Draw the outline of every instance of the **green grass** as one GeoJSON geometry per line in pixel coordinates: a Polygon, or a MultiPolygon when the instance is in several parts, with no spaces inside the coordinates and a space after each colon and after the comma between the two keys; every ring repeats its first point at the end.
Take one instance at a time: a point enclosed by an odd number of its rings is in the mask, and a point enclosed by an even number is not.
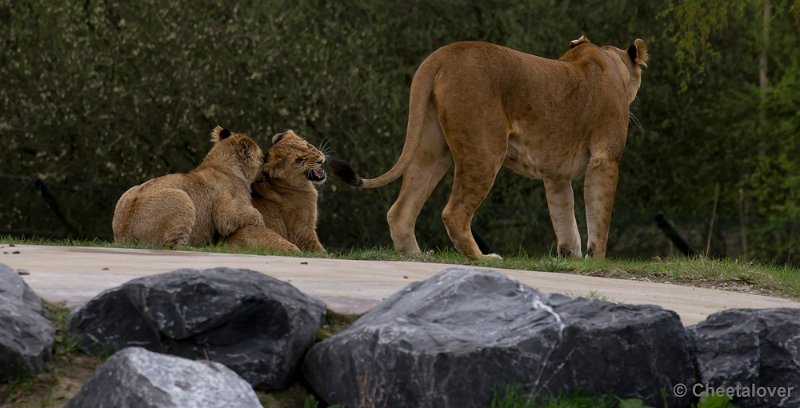
{"type": "MultiPolygon", "coordinates": [[[[503,387],[496,392],[492,402],[489,408],[669,408],[662,390],[662,397],[663,401],[660,406],[655,407],[648,405],[640,399],[624,399],[611,395],[603,397],[592,396],[588,393],[576,393],[569,395],[550,396],[541,400],[535,400],[517,386],[503,387]]],[[[695,408],[740,408],[733,404],[727,396],[715,396],[703,395],[697,403],[692,405],[695,408]]]]}
{"type": "MultiPolygon", "coordinates": [[[[258,255],[275,255],[309,257],[324,257],[337,259],[429,262],[446,264],[565,273],[602,277],[663,282],[730,290],[747,291],[796,299],[800,299],[800,268],[783,265],[770,265],[733,259],[688,258],[680,257],[646,260],[616,259],[597,260],[591,259],[561,259],[551,256],[530,256],[523,254],[505,257],[501,260],[471,261],[452,250],[434,252],[430,251],[419,254],[401,254],[386,248],[359,249],[323,254],[305,252],[297,253],[278,253],[258,248],[231,248],[223,246],[208,246],[187,250],[201,252],[226,253],[240,253],[258,255]]],[[[122,245],[101,241],[22,239],[0,235],[0,243],[19,244],[149,249],[140,245],[122,245]]]]}
{"type": "Polygon", "coordinates": [[[616,400],[610,397],[597,397],[582,393],[578,393],[568,396],[552,396],[541,401],[534,400],[517,386],[503,387],[496,391],[492,402],[489,408],[617,408],[616,400]]]}

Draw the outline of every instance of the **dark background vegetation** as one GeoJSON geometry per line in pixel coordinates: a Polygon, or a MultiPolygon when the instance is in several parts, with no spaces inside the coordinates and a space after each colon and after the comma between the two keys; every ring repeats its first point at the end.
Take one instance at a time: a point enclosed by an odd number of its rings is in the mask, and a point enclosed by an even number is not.
{"type": "MultiPolygon", "coordinates": [[[[253,135],[266,149],[272,134],[290,127],[319,146],[326,139],[334,155],[348,160],[365,176],[379,175],[394,162],[404,141],[409,83],[418,64],[437,47],[459,40],[484,40],[555,59],[568,48],[569,41],[585,34],[596,43],[627,47],[637,36],[647,40],[651,58],[639,95],[630,108],[642,126],[632,123],[622,167],[609,246],[610,256],[645,257],[669,255],[675,249],[653,223],[653,215],[662,211],[700,254],[705,252],[711,235],[709,255],[800,264],[800,22],[799,1],[776,0],[648,2],[632,0],[577,1],[555,0],[515,1],[368,1],[211,1],[0,0],[0,235],[111,239],[111,219],[116,199],[129,187],[161,174],[190,171],[208,151],[210,129],[217,124],[253,135]]],[[[500,254],[551,254],[555,239],[546,210],[542,184],[504,170],[476,219],[475,227],[500,254]]],[[[399,182],[379,190],[359,191],[333,179],[321,187],[319,233],[324,244],[333,250],[391,244],[384,216],[399,188],[399,182]]],[[[430,199],[418,222],[418,240],[426,248],[451,247],[439,217],[449,190],[449,175],[430,199]]],[[[582,206],[580,181],[575,183],[578,208],[582,206]]]]}

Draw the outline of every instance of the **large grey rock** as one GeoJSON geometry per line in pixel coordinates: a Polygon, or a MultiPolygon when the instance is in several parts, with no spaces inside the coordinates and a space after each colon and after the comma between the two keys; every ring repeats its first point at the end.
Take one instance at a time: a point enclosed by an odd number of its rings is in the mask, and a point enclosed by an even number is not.
{"type": "Polygon", "coordinates": [[[118,352],[112,356],[95,371],[77,395],[67,404],[67,408],[206,408],[250,407],[260,408],[261,404],[251,386],[232,371],[221,364],[208,361],[194,361],[178,357],[155,353],[139,347],[131,347],[118,352]]]}
{"type": "Polygon", "coordinates": [[[734,402],[742,407],[800,407],[800,309],[729,309],[711,315],[704,321],[687,329],[694,344],[696,362],[702,384],[712,387],[733,388],[734,402]],[[793,387],[790,393],[787,387],[793,387]]]}
{"type": "Polygon", "coordinates": [[[306,296],[290,284],[251,270],[216,268],[207,270],[181,269],[173,272],[136,279],[102,293],[70,315],[69,332],[85,350],[95,353],[139,345],[150,350],[195,359],[209,359],[226,365],[250,383],[271,390],[287,387],[303,354],[313,342],[324,312],[324,304],[319,300],[306,296]]]}
{"type": "MultiPolygon", "coordinates": [[[[387,299],[344,331],[314,346],[305,357],[304,374],[314,391],[328,403],[350,406],[429,407],[488,407],[497,388],[516,384],[536,398],[564,392],[589,391],[599,395],[613,393],[622,398],[637,397],[661,407],[660,389],[670,393],[675,383],[693,384],[694,375],[683,326],[675,313],[652,305],[631,306],[590,299],[544,294],[496,272],[481,270],[449,269],[423,282],[414,283],[387,299]]],[[[669,395],[670,407],[688,406],[688,399],[669,395]]]]}
{"type": "Polygon", "coordinates": [[[43,315],[45,314],[40,299],[35,293],[19,275],[17,271],[7,265],[0,263],[0,298],[6,301],[14,301],[20,303],[29,309],[43,315]]]}
{"type": "Polygon", "coordinates": [[[34,375],[44,370],[45,363],[51,358],[54,331],[53,323],[45,316],[40,300],[14,269],[0,263],[0,382],[21,376],[34,375]]]}

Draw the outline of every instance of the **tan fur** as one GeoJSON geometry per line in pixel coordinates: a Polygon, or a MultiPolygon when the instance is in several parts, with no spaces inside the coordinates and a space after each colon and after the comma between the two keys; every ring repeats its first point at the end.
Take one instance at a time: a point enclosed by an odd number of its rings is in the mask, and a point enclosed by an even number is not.
{"type": "Polygon", "coordinates": [[[237,232],[227,238],[226,243],[233,246],[259,246],[286,251],[302,250],[320,252],[326,252],[317,236],[316,229],[318,216],[317,209],[318,193],[314,185],[324,182],[325,174],[321,167],[325,160],[324,154],[318,149],[290,130],[274,137],[274,144],[269,150],[261,175],[252,186],[253,190],[252,201],[263,217],[265,228],[250,228],[237,232]]]}
{"type": "Polygon", "coordinates": [[[263,153],[257,144],[245,134],[232,134],[218,126],[212,133],[213,146],[199,166],[189,173],[172,174],[152,179],[125,192],[117,202],[112,225],[115,242],[122,243],[136,242],[173,248],[183,246],[197,246],[211,244],[216,234],[223,237],[248,225],[264,225],[263,219],[250,200],[250,186],[258,175],[263,162],[263,153]]]}
{"type": "Polygon", "coordinates": [[[547,59],[482,42],[460,42],[443,47],[431,54],[419,67],[411,84],[408,125],[405,144],[397,163],[386,173],[374,179],[362,179],[344,163],[330,166],[350,183],[365,188],[380,187],[403,176],[399,197],[386,215],[394,245],[398,251],[419,252],[414,230],[416,219],[424,203],[450,166],[451,157],[456,165],[451,195],[442,215],[448,233],[456,248],[469,258],[484,258],[469,230],[473,216],[488,194],[501,167],[505,166],[522,175],[544,180],[548,205],[560,255],[581,257],[581,241],[574,215],[572,181],[585,176],[585,196],[588,231],[587,253],[599,258],[605,256],[611,213],[618,175],[618,165],[626,142],[630,104],[634,99],[641,83],[641,66],[646,65],[648,55],[644,41],[637,39],[629,52],[612,46],[598,47],[582,36],[559,60],[547,59]]]}

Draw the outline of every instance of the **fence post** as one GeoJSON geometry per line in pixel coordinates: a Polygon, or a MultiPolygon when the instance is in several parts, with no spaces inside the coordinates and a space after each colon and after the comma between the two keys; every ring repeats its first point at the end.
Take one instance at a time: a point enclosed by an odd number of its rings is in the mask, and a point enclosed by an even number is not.
{"type": "Polygon", "coordinates": [[[680,251],[687,257],[696,255],[694,251],[685,240],[678,232],[675,228],[663,214],[664,213],[658,213],[655,217],[655,221],[658,226],[680,251]]]}

